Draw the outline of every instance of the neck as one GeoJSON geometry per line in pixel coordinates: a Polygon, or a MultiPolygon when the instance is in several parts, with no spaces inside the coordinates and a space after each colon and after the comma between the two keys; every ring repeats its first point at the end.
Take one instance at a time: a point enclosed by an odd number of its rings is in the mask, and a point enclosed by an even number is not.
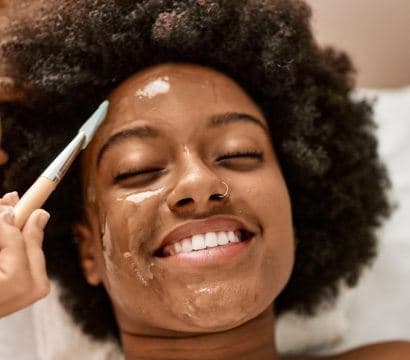
{"type": "Polygon", "coordinates": [[[198,360],[209,359],[240,360],[247,359],[274,360],[278,359],[274,343],[274,317],[271,307],[259,316],[236,328],[222,332],[191,335],[184,337],[166,337],[144,336],[122,332],[121,338],[126,360],[142,360],[146,359],[155,360],[166,360],[185,359],[198,360]]]}

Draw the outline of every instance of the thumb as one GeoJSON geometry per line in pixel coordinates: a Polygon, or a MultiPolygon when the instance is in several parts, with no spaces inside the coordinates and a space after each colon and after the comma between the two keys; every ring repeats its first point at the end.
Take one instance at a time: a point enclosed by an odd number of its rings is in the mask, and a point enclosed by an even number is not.
{"type": "Polygon", "coordinates": [[[24,227],[22,232],[26,242],[35,242],[41,246],[43,241],[44,235],[44,230],[47,224],[50,217],[50,214],[44,210],[38,209],[31,214],[26,223],[24,227]]]}

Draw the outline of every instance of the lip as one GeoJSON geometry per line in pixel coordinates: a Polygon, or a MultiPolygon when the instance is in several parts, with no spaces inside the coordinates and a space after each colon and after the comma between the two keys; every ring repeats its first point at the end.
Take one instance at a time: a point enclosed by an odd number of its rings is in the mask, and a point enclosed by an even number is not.
{"type": "Polygon", "coordinates": [[[192,220],[178,226],[169,232],[164,238],[159,247],[155,250],[154,254],[163,249],[166,245],[170,245],[198,234],[204,234],[208,232],[229,231],[237,231],[244,230],[250,233],[254,236],[257,233],[249,226],[237,218],[225,216],[215,216],[204,219],[198,220],[192,220]]]}
{"type": "Polygon", "coordinates": [[[215,266],[222,266],[228,264],[236,263],[242,261],[248,252],[247,251],[254,243],[255,234],[252,238],[238,243],[230,243],[226,245],[185,253],[179,253],[168,257],[158,258],[158,260],[169,266],[170,265],[186,268],[199,267],[210,267],[215,268],[215,266]]]}

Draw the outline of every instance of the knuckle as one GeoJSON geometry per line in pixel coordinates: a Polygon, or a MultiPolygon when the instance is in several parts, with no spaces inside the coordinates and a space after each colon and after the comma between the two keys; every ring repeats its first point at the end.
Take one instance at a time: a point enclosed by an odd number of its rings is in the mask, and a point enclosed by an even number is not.
{"type": "Polygon", "coordinates": [[[23,245],[24,243],[24,239],[21,233],[17,228],[0,226],[0,237],[1,235],[3,241],[6,241],[12,243],[16,245],[23,245]]]}
{"type": "Polygon", "coordinates": [[[0,203],[0,211],[1,213],[6,212],[13,214],[14,209],[15,208],[6,201],[4,200],[3,199],[0,203]]]}

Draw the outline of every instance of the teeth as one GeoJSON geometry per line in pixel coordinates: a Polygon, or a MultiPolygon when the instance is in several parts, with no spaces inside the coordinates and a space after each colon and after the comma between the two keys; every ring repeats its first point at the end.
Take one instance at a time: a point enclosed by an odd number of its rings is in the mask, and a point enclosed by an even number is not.
{"type": "Polygon", "coordinates": [[[175,251],[177,254],[183,251],[182,245],[181,242],[177,242],[179,243],[175,243],[174,246],[175,251]]]}
{"type": "Polygon", "coordinates": [[[206,233],[205,237],[205,241],[206,247],[208,247],[209,248],[218,246],[217,237],[217,235],[213,232],[208,232],[210,233],[206,233]]]}
{"type": "Polygon", "coordinates": [[[194,235],[192,238],[192,246],[193,250],[199,250],[204,249],[206,248],[205,241],[205,237],[202,235],[194,235]]]}
{"type": "MultiPolygon", "coordinates": [[[[187,238],[182,241],[182,252],[187,253],[192,251],[192,242],[190,238],[187,238]]],[[[174,245],[175,247],[175,244],[174,245]]]]}
{"type": "Polygon", "coordinates": [[[165,256],[175,255],[181,253],[187,253],[208,248],[214,248],[214,247],[227,245],[229,243],[236,243],[240,242],[240,237],[239,232],[230,231],[226,232],[222,231],[223,232],[209,232],[205,234],[199,234],[195,235],[191,238],[186,238],[181,241],[165,247],[163,252],[165,256]]]}
{"type": "Polygon", "coordinates": [[[240,242],[240,240],[238,236],[232,231],[229,231],[227,235],[228,237],[229,242],[234,243],[240,242]]]}
{"type": "Polygon", "coordinates": [[[219,232],[217,235],[218,246],[219,245],[224,245],[228,244],[229,240],[227,234],[224,232],[219,232]]]}

